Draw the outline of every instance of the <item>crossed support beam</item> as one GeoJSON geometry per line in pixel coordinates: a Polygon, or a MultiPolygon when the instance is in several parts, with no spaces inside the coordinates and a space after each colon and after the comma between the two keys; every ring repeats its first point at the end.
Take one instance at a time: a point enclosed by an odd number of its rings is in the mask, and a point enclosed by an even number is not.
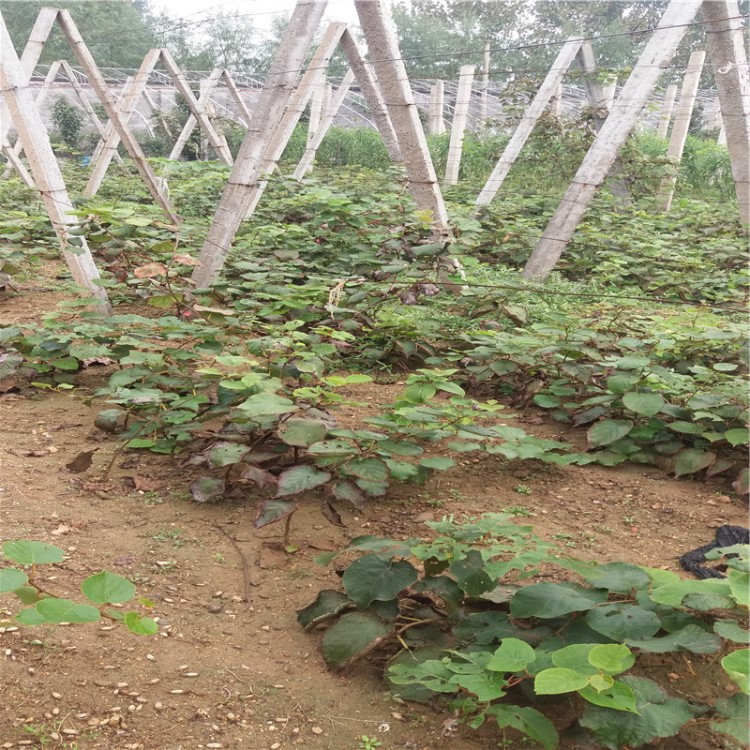
{"type": "Polygon", "coordinates": [[[594,197],[598,188],[602,184],[655,87],[664,67],[673,56],[680,42],[702,7],[707,39],[707,52],[714,68],[723,116],[730,118],[731,124],[727,121],[727,138],[741,220],[746,229],[750,223],[750,84],[739,10],[737,0],[672,0],[612,108],[611,114],[604,123],[527,263],[522,276],[528,280],[543,281],[557,263],[594,197]]]}

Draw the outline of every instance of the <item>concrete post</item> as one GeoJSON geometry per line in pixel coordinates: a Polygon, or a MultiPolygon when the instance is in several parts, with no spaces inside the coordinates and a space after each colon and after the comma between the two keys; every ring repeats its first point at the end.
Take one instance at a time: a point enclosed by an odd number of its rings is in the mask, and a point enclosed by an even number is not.
{"type": "Polygon", "coordinates": [[[322,113],[318,127],[307,141],[305,150],[293,174],[294,179],[301,180],[311,167],[317,151],[342,104],[355,78],[353,70],[349,68],[334,94],[330,96],[322,113]]]}
{"type": "Polygon", "coordinates": [[[377,127],[392,160],[395,164],[402,163],[402,158],[399,143],[393,123],[379,86],[371,64],[364,61],[352,33],[347,29],[341,37],[340,43],[349,64],[359,84],[370,114],[377,127]]]}
{"type": "Polygon", "coordinates": [[[485,126],[488,116],[489,92],[489,80],[491,43],[487,39],[484,44],[483,61],[482,71],[481,92],[480,128],[485,126]]]}
{"type": "Polygon", "coordinates": [[[667,155],[673,161],[674,169],[674,174],[665,177],[661,182],[659,190],[659,202],[662,209],[666,212],[670,209],[676,184],[679,167],[688,133],[706,53],[702,51],[696,51],[691,54],[683,81],[670,139],[667,155]]]}
{"type": "Polygon", "coordinates": [[[430,134],[441,134],[445,132],[445,122],[443,117],[444,107],[444,82],[439,80],[431,87],[428,108],[428,114],[427,129],[430,134]]]}
{"type": "Polygon", "coordinates": [[[475,68],[472,64],[460,68],[453,122],[451,126],[451,134],[444,183],[448,185],[454,185],[458,182],[464,137],[467,123],[475,68]]]}
{"type": "Polygon", "coordinates": [[[562,114],[562,109],[563,87],[561,79],[556,86],[553,94],[549,102],[549,111],[552,116],[559,118],[562,114]]]}
{"type": "Polygon", "coordinates": [[[450,235],[448,216],[429,152],[426,139],[398,45],[390,14],[384,0],[355,0],[355,6],[368,47],[371,60],[393,123],[404,162],[411,191],[419,208],[431,211],[433,230],[436,236],[447,239],[450,235]]]}
{"type": "Polygon", "coordinates": [[[666,139],[669,129],[676,99],[678,88],[676,84],[669,84],[666,89],[660,114],[659,123],[657,129],[657,136],[666,139]]]}
{"type": "Polygon", "coordinates": [[[99,275],[84,236],[72,236],[70,231],[78,222],[69,212],[74,210],[48,136],[34,101],[28,78],[15,51],[3,19],[0,14],[0,83],[5,101],[16,128],[28,160],[34,181],[41,195],[55,232],[59,240],[64,258],[76,283],[85,289],[96,300],[98,309],[106,313],[111,312],[106,291],[95,283],[99,275]]]}
{"type": "MultiPolygon", "coordinates": [[[[188,117],[179,136],[168,157],[169,160],[178,160],[184,149],[197,124],[197,120],[194,114],[191,113],[188,117]]],[[[208,78],[201,80],[199,84],[199,96],[197,101],[200,106],[204,108],[210,96],[223,72],[221,68],[215,68],[211,73],[208,78]]]]}
{"type": "Polygon", "coordinates": [[[284,33],[236,160],[202,249],[192,278],[198,288],[208,287],[217,279],[237,230],[247,212],[262,164],[262,159],[279,125],[316,31],[327,6],[326,0],[298,0],[288,25],[284,33]]]}
{"type": "Polygon", "coordinates": [[[543,281],[554,267],[591,202],[598,188],[605,179],[657,83],[665,64],[672,58],[677,47],[697,13],[703,0],[671,0],[658,26],[651,37],[613,106],[612,111],[598,134],[524,269],[524,279],[543,281]]]}
{"type": "Polygon", "coordinates": [[[750,83],[747,53],[737,0],[705,0],[703,6],[703,18],[706,23],[706,35],[707,53],[714,71],[721,108],[721,112],[739,207],[741,223],[750,231],[750,83]]]}
{"type": "Polygon", "coordinates": [[[516,129],[475,203],[475,213],[479,213],[485,206],[489,205],[499,189],[553,95],[567,70],[576,57],[581,46],[581,40],[573,39],[566,42],[555,59],[547,75],[516,129]]]}

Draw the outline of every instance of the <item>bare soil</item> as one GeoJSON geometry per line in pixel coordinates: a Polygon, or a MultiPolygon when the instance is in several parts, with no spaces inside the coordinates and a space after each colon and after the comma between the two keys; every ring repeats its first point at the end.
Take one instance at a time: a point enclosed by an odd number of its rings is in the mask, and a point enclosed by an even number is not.
{"type": "MultiPolygon", "coordinates": [[[[327,524],[313,500],[294,516],[291,537],[300,550],[290,555],[281,549],[282,527],[252,528],[255,498],[249,495],[214,505],[193,504],[186,489],[191,477],[168,459],[144,453],[121,454],[107,482],[100,480],[118,444],[92,427],[96,409],[88,404],[88,388],[62,393],[21,392],[0,397],[0,539],[31,538],[56,544],[70,553],[63,564],[50,568],[39,580],[54,594],[76,596],[81,579],[104,568],[129,577],[153,604],[161,632],[152,638],[138,637],[113,624],[27,628],[13,625],[14,602],[5,597],[0,612],[1,679],[0,684],[0,748],[40,747],[85,750],[192,750],[199,748],[279,750],[296,747],[358,750],[363,735],[379,738],[382,750],[475,750],[498,747],[498,731],[452,730],[451,717],[427,707],[392,702],[374,666],[363,665],[344,675],[329,673],[318,652],[319,635],[302,632],[294,611],[308,604],[321,588],[338,588],[336,571],[316,565],[312,558],[363,533],[403,536],[422,536],[425,520],[509,509],[539,534],[576,556],[603,561],[621,560],[678,570],[677,556],[712,539],[717,525],[747,523],[747,506],[728,494],[725,480],[676,481],[651,468],[552,467],[532,462],[506,462],[495,457],[468,460],[422,487],[403,486],[359,515],[344,509],[344,529],[327,524]],[[90,469],[75,474],[65,464],[89,449],[95,451],[90,469]]],[[[688,654],[668,663],[655,658],[649,663],[674,693],[697,699],[715,697],[730,689],[707,659],[688,654]]],[[[1,323],[24,322],[53,307],[59,295],[51,292],[47,300],[0,300],[1,323]]],[[[723,747],[722,740],[700,728],[658,745],[667,749],[723,747]]],[[[395,386],[371,384],[350,393],[370,411],[391,400],[395,386]]],[[[537,414],[528,411],[517,419],[529,432],[551,438],[559,428],[538,423],[537,414]]],[[[345,406],[340,418],[355,420],[362,410],[345,406]]],[[[571,740],[564,745],[570,750],[596,746],[571,740]]]]}

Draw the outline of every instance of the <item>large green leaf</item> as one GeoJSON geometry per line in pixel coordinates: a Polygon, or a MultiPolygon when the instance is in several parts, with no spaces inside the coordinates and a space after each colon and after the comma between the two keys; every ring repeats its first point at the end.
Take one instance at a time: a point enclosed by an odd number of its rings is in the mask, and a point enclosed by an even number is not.
{"type": "Polygon", "coordinates": [[[204,476],[196,479],[190,485],[190,492],[192,497],[196,502],[203,503],[219,498],[224,494],[225,488],[225,482],[224,478],[213,477],[209,476],[204,476]]]}
{"type": "Polygon", "coordinates": [[[551,721],[536,709],[512,705],[494,704],[487,709],[487,714],[494,716],[500,728],[510,727],[516,729],[543,746],[544,750],[554,750],[560,741],[557,732],[551,721]]]}
{"type": "Polygon", "coordinates": [[[642,639],[627,639],[628,645],[643,650],[658,653],[662,653],[684,649],[695,653],[702,654],[715,653],[721,646],[721,638],[714,633],[706,631],[698,625],[691,624],[661,637],[642,639]]]}
{"type": "Polygon", "coordinates": [[[291,446],[306,448],[324,439],[327,432],[327,426],[322,420],[306,418],[290,418],[281,424],[278,430],[279,436],[284,443],[291,446]]]}
{"type": "Polygon", "coordinates": [[[653,416],[661,411],[665,401],[661,395],[656,393],[648,393],[630,392],[623,395],[622,400],[624,405],[632,411],[645,416],[653,416]]]}
{"type": "Polygon", "coordinates": [[[22,571],[12,568],[4,568],[0,570],[0,593],[4,593],[14,591],[22,587],[28,580],[28,576],[22,571]]]}
{"type": "Polygon", "coordinates": [[[587,435],[589,445],[593,448],[608,445],[624,437],[631,431],[634,426],[634,422],[627,420],[621,420],[608,419],[599,421],[588,430],[587,435]]]}
{"type": "Polygon", "coordinates": [[[338,621],[329,628],[323,636],[321,648],[322,654],[328,666],[334,669],[340,669],[367,653],[391,633],[391,626],[387,625],[374,614],[363,612],[353,612],[342,616],[338,621]]]}
{"type": "Polygon", "coordinates": [[[450,571],[455,577],[460,588],[469,596],[477,596],[495,587],[495,580],[487,573],[485,560],[478,550],[472,549],[467,552],[464,558],[455,560],[450,563],[450,571]]]}
{"type": "Polygon", "coordinates": [[[739,623],[733,620],[719,620],[714,623],[713,630],[723,638],[736,643],[747,644],[750,640],[750,633],[746,627],[742,627],[739,623]]]}
{"type": "Polygon", "coordinates": [[[346,596],[337,590],[326,589],[319,592],[314,602],[304,608],[297,611],[297,620],[306,631],[317,625],[330,619],[337,614],[342,611],[353,606],[352,601],[346,596]]]}
{"type": "Polygon", "coordinates": [[[695,473],[713,464],[717,457],[717,453],[710,451],[705,451],[694,448],[685,448],[677,453],[675,457],[675,477],[695,473]]]}
{"type": "Polygon", "coordinates": [[[347,470],[351,475],[368,482],[378,483],[382,483],[387,481],[389,477],[389,472],[386,464],[382,460],[373,458],[353,460],[347,464],[347,470]]]}
{"type": "Polygon", "coordinates": [[[694,716],[686,701],[672,698],[656,683],[645,678],[626,676],[621,680],[634,691],[638,715],[588,703],[579,721],[581,725],[589,729],[602,746],[614,750],[627,746],[633,748],[640,747],[655,738],[675,736],[682,726],[694,716]]]}
{"type": "Polygon", "coordinates": [[[423,403],[429,401],[435,394],[437,392],[437,388],[433,385],[425,383],[410,385],[405,389],[403,395],[406,400],[412,403],[423,403]]]}
{"type": "Polygon", "coordinates": [[[747,719],[750,714],[750,700],[746,694],[736,694],[727,699],[717,700],[715,706],[716,712],[725,721],[711,721],[711,728],[715,731],[722,732],[729,735],[735,739],[744,747],[750,746],[750,726],[747,719]]]}
{"type": "MultiPolygon", "coordinates": [[[[639,714],[634,692],[629,686],[619,681],[613,681],[612,685],[602,690],[596,690],[594,686],[590,686],[578,691],[581,696],[590,703],[595,705],[613,709],[619,711],[626,711],[632,713],[639,714]]],[[[594,680],[593,676],[590,681],[594,680]]]]}
{"type": "Polygon", "coordinates": [[[52,545],[36,541],[20,540],[5,542],[2,547],[4,555],[9,559],[19,564],[25,565],[48,564],[53,564],[62,562],[65,552],[61,549],[52,545]]]}
{"type": "Polygon", "coordinates": [[[260,528],[283,519],[289,516],[298,508],[298,501],[280,500],[271,498],[264,500],[258,504],[253,524],[254,528],[260,528]]]}
{"type": "Polygon", "coordinates": [[[585,675],[568,668],[553,667],[541,671],[536,676],[534,680],[534,692],[538,695],[551,695],[577,691],[587,686],[589,682],[589,677],[585,675]]]}
{"type": "Polygon", "coordinates": [[[251,396],[237,407],[240,411],[243,417],[250,418],[276,416],[293,412],[297,410],[295,402],[287,398],[271,393],[259,393],[251,396]]]}
{"type": "Polygon", "coordinates": [[[570,583],[549,583],[545,582],[522,587],[515,595],[511,601],[511,613],[513,617],[525,618],[529,617],[552,618],[571,612],[585,611],[606,601],[607,597],[607,592],[603,590],[589,589],[570,583]]]}
{"type": "Polygon", "coordinates": [[[95,607],[85,604],[79,604],[71,600],[54,598],[50,597],[40,600],[35,606],[36,612],[48,622],[53,623],[69,622],[74,623],[86,623],[98,621],[101,616],[100,611],[95,607]]]}
{"type": "Polygon", "coordinates": [[[343,577],[343,586],[348,596],[360,607],[367,607],[373,600],[386,601],[395,598],[403,589],[412,584],[418,579],[417,570],[408,562],[385,559],[376,554],[368,554],[354,561],[346,570],[343,577]]]}
{"type": "Polygon", "coordinates": [[[132,600],[136,593],[136,587],[127,579],[122,576],[105,571],[103,571],[85,579],[81,584],[81,591],[89,600],[97,604],[108,604],[122,603],[132,600]]]}
{"type": "Polygon", "coordinates": [[[598,588],[605,588],[615,593],[626,594],[633,589],[643,588],[649,584],[650,579],[647,573],[640,567],[626,563],[616,562],[598,565],[589,573],[584,576],[587,581],[598,588]]]}
{"type": "Polygon", "coordinates": [[[722,666],[732,681],[739,686],[742,691],[746,694],[750,693],[749,679],[750,649],[745,648],[736,650],[724,657],[721,661],[722,666]]]}
{"type": "Polygon", "coordinates": [[[125,625],[130,632],[139,635],[155,635],[158,631],[158,624],[154,619],[147,617],[143,617],[136,612],[132,611],[125,613],[123,619],[125,625]]]}
{"type": "Polygon", "coordinates": [[[655,613],[638,606],[617,602],[590,610],[586,616],[586,622],[591,628],[616,641],[637,638],[648,638],[656,634],[661,629],[661,622],[655,613]]]}
{"type": "Polygon", "coordinates": [[[250,450],[248,446],[231,442],[220,442],[211,447],[208,452],[208,456],[211,466],[215,468],[224,467],[238,463],[250,450]]]}
{"type": "Polygon", "coordinates": [[[311,466],[305,465],[298,465],[285,470],[279,475],[277,489],[277,497],[282,497],[296,494],[313,489],[327,482],[331,479],[331,473],[318,470],[311,466]]]}
{"type": "Polygon", "coordinates": [[[505,672],[516,672],[525,669],[527,665],[534,661],[536,656],[532,647],[522,640],[515,638],[504,638],[499,648],[495,650],[492,656],[486,665],[486,669],[494,671],[505,672]]]}

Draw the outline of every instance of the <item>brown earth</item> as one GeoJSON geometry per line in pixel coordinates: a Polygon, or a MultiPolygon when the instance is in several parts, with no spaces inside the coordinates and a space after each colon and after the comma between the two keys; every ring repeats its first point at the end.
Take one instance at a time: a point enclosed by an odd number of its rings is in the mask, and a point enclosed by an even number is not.
{"type": "MultiPolygon", "coordinates": [[[[381,749],[472,750],[498,747],[498,731],[452,730],[451,717],[425,707],[392,702],[374,666],[363,665],[342,676],[328,672],[318,652],[319,635],[302,632],[294,612],[309,603],[321,588],[339,587],[337,574],[312,562],[321,551],[339,548],[355,535],[419,536],[425,533],[424,521],[448,514],[459,516],[509,509],[538,533],[574,556],[602,561],[620,560],[677,570],[677,555],[711,540],[717,525],[747,523],[746,505],[728,494],[725,480],[702,482],[669,479],[653,468],[552,467],[531,462],[508,463],[496,457],[468,460],[419,488],[403,486],[359,515],[344,510],[344,529],[327,524],[313,501],[294,516],[291,538],[300,549],[291,555],[281,550],[282,527],[252,528],[255,499],[249,496],[214,505],[197,505],[188,498],[189,475],[165,458],[143,453],[121,454],[107,483],[100,480],[117,444],[91,428],[96,408],[87,404],[88,388],[67,392],[0,396],[0,540],[31,538],[56,544],[69,552],[65,562],[44,572],[38,579],[51,592],[76,598],[80,580],[104,568],[131,578],[141,595],[153,601],[160,635],[140,638],[113,624],[24,628],[14,626],[15,602],[5,596],[0,613],[0,645],[3,650],[0,689],[0,748],[40,747],[85,750],[193,750],[199,748],[356,750],[366,746],[361,736],[378,737],[381,749]],[[73,473],[65,465],[82,452],[97,449],[87,472],[73,473]]],[[[728,687],[708,659],[688,654],[664,663],[655,657],[649,663],[675,694],[695,699],[721,696],[728,687]]],[[[0,301],[0,322],[28,321],[59,299],[54,292],[36,305],[17,300],[0,301]]],[[[716,748],[725,746],[705,729],[692,729],[659,748],[716,748]]],[[[390,401],[395,387],[372,384],[350,393],[373,406],[390,401]]],[[[556,429],[529,416],[528,431],[551,438],[556,429]]],[[[341,420],[355,419],[362,410],[345,406],[341,420]]],[[[568,741],[569,750],[596,746],[568,741]]]]}

